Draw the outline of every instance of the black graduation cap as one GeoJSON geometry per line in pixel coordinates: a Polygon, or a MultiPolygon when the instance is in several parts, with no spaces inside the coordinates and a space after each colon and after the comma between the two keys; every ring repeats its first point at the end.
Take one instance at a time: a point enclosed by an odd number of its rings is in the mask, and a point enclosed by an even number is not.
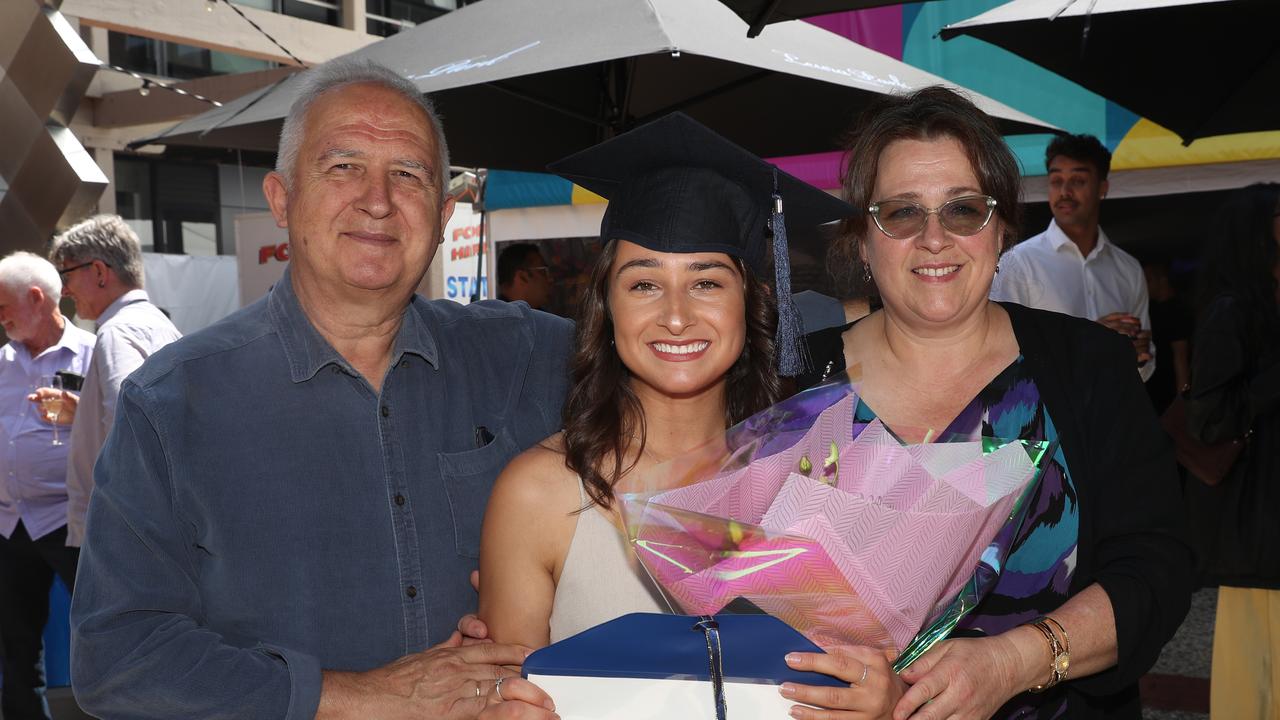
{"type": "Polygon", "coordinates": [[[549,170],[610,200],[601,227],[602,241],[625,239],[657,252],[722,252],[745,261],[759,275],[767,269],[768,234],[772,230],[779,315],[778,340],[781,374],[796,375],[804,368],[798,342],[803,329],[791,298],[786,232],[788,218],[793,228],[809,229],[854,214],[853,206],[782,171],[681,113],[674,113],[551,164],[549,170]]]}

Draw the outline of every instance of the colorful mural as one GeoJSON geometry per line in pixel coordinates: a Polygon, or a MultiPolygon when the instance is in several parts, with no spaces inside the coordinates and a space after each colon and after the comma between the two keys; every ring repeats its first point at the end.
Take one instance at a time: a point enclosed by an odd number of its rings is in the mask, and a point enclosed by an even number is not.
{"type": "MultiPolygon", "coordinates": [[[[1173,133],[1060,76],[989,43],[965,35],[945,42],[936,35],[943,26],[975,16],[1001,4],[1006,0],[948,0],[897,5],[812,18],[806,21],[987,96],[1071,132],[1097,135],[1113,153],[1113,170],[1131,170],[1280,159],[1280,132],[1248,133],[1202,139],[1185,148],[1173,133]]],[[[558,178],[536,174],[492,171],[489,178],[489,209],[604,201],[600,198],[558,178]]],[[[841,153],[833,152],[771,159],[781,168],[821,188],[838,188],[841,153]]],[[[1006,137],[1028,177],[1044,175],[1044,149],[1052,135],[1032,134],[1006,137]]]]}

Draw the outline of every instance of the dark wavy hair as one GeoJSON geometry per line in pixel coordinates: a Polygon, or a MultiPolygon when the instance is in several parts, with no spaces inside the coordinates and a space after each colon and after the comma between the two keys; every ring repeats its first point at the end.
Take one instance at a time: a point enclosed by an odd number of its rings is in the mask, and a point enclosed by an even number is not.
{"type": "Polygon", "coordinates": [[[1088,162],[1094,166],[1099,180],[1107,180],[1109,173],[1112,155],[1096,136],[1085,134],[1056,135],[1048,145],[1045,152],[1045,168],[1048,169],[1054,158],[1061,155],[1074,160],[1088,162]]]}
{"type": "Polygon", "coordinates": [[[876,199],[871,197],[879,170],[880,154],[891,144],[900,140],[929,140],[952,138],[962,145],[983,192],[997,200],[996,214],[1006,227],[1001,248],[1006,249],[1016,241],[1021,220],[1021,175],[1018,163],[993,120],[962,94],[941,86],[930,86],[905,95],[882,95],[862,113],[846,137],[842,183],[844,196],[859,212],[841,222],[839,234],[829,251],[830,268],[844,268],[866,294],[877,294],[876,290],[859,277],[862,264],[859,245],[866,237],[872,221],[866,209],[876,199]]]}
{"type": "MultiPolygon", "coordinates": [[[[578,474],[591,501],[605,508],[612,506],[614,485],[636,463],[626,464],[629,450],[637,446],[637,459],[646,442],[645,418],[639,399],[629,385],[631,374],[620,358],[613,343],[614,328],[608,307],[608,292],[617,243],[611,241],[604,246],[581,297],[576,322],[576,350],[571,362],[572,383],[563,410],[563,443],[566,466],[578,474]]],[[[726,428],[779,401],[782,386],[774,367],[776,311],[769,289],[740,261],[735,261],[746,287],[746,338],[742,354],[726,374],[726,428]]]]}
{"type": "Polygon", "coordinates": [[[498,258],[497,265],[498,283],[500,287],[506,287],[514,281],[516,273],[520,270],[525,269],[531,262],[530,257],[541,252],[538,246],[530,243],[514,243],[504,247],[498,258]]]}
{"type": "Polygon", "coordinates": [[[1267,348],[1274,346],[1280,333],[1280,312],[1276,300],[1277,282],[1274,272],[1278,257],[1275,217],[1280,211],[1280,183],[1257,183],[1233,192],[1218,212],[1212,231],[1213,240],[1206,244],[1200,267],[1197,292],[1197,307],[1202,310],[1221,294],[1230,294],[1236,297],[1248,310],[1253,337],[1267,348]]]}

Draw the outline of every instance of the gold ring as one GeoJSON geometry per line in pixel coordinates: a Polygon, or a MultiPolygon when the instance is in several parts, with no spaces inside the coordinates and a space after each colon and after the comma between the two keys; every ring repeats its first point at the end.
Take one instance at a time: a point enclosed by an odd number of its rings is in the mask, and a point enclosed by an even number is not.
{"type": "Polygon", "coordinates": [[[475,696],[478,698],[482,696],[481,684],[479,680],[476,681],[475,696]]]}

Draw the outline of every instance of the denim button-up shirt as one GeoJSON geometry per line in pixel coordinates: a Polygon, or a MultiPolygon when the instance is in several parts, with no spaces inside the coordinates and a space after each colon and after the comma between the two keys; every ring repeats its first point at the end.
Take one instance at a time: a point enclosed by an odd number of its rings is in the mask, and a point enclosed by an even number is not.
{"type": "Polygon", "coordinates": [[[264,300],[153,355],[122,387],[115,424],[99,458],[73,606],[73,684],[82,707],[101,717],[312,718],[318,706],[322,669],[365,671],[444,640],[477,599],[467,579],[477,563],[481,521],[492,483],[512,456],[558,429],[572,341],[570,323],[519,304],[485,303],[467,306],[415,297],[406,310],[380,395],[317,333],[302,310],[286,276],[264,300]]]}

